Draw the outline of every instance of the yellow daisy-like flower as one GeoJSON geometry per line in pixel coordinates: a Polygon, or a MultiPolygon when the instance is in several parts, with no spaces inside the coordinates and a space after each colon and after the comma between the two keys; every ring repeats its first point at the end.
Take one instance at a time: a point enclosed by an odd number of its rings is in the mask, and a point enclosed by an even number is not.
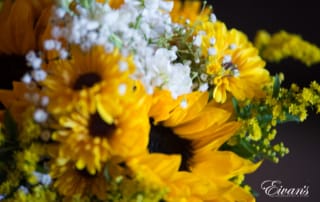
{"type": "Polygon", "coordinates": [[[170,14],[173,22],[184,24],[185,24],[187,20],[191,24],[192,24],[198,21],[199,22],[207,21],[209,18],[212,11],[213,10],[209,7],[205,7],[203,6],[201,1],[188,1],[174,0],[174,5],[173,9],[170,14]]]}
{"type": "Polygon", "coordinates": [[[180,160],[179,156],[175,155],[170,156],[159,154],[150,154],[145,153],[145,154],[135,156],[131,158],[123,159],[118,156],[111,157],[103,166],[103,171],[92,174],[84,170],[77,169],[72,162],[61,164],[57,158],[51,167],[51,175],[54,180],[54,186],[58,189],[59,193],[65,196],[65,198],[80,197],[80,199],[89,196],[97,196],[100,200],[109,201],[138,201],[140,200],[148,202],[159,201],[164,198],[168,191],[168,181],[174,181],[175,180],[174,176],[177,172],[180,160]]]}
{"type": "Polygon", "coordinates": [[[19,0],[13,1],[9,0],[5,0],[2,6],[0,13],[0,29],[2,30],[0,34],[0,54],[4,54],[9,55],[11,54],[22,55],[26,54],[29,50],[38,49],[38,45],[42,45],[37,40],[41,34],[45,26],[48,19],[48,8],[51,6],[52,2],[51,0],[34,1],[32,0],[19,0]],[[43,20],[43,18],[47,18],[47,20],[43,20]]]}
{"type": "Polygon", "coordinates": [[[231,113],[225,110],[215,107],[216,103],[213,101],[208,102],[208,93],[196,92],[181,96],[174,100],[170,97],[170,93],[165,91],[157,91],[154,96],[152,106],[149,115],[153,119],[148,147],[150,153],[177,154],[181,156],[181,161],[179,165],[179,171],[174,178],[179,179],[173,184],[168,186],[176,186],[170,196],[174,201],[186,197],[186,192],[183,188],[194,190],[187,198],[193,198],[194,201],[211,200],[222,201],[227,198],[240,199],[254,199],[251,195],[244,190],[229,181],[229,179],[239,174],[250,173],[260,165],[252,163],[241,158],[232,153],[217,151],[219,147],[231,137],[239,129],[240,123],[229,120],[231,113]],[[216,166],[215,170],[223,170],[224,166],[220,162],[232,165],[228,171],[217,176],[208,178],[206,173],[211,172],[210,166],[216,166]],[[187,175],[192,174],[183,180],[184,177],[179,178],[179,175],[187,175]],[[220,158],[216,162],[215,158],[224,155],[225,159],[220,158]]]}
{"type": "Polygon", "coordinates": [[[264,95],[262,89],[264,85],[270,81],[269,72],[264,68],[265,63],[258,54],[258,50],[251,44],[243,33],[235,29],[228,30],[223,22],[206,22],[196,26],[197,36],[201,38],[201,45],[200,43],[202,57],[206,58],[207,62],[206,67],[206,72],[212,80],[212,83],[214,87],[213,94],[215,101],[222,103],[227,100],[228,93],[230,93],[238,99],[241,100],[248,98],[260,97],[264,95]]]}
{"type": "Polygon", "coordinates": [[[96,173],[92,175],[85,170],[80,170],[76,168],[72,162],[70,162],[61,166],[57,164],[52,164],[50,174],[53,179],[55,179],[54,183],[54,187],[59,191],[59,193],[65,196],[69,196],[69,197],[78,195],[81,196],[88,194],[89,196],[93,195],[97,197],[102,200],[106,198],[106,193],[107,183],[102,171],[96,173]]]}
{"type": "Polygon", "coordinates": [[[105,120],[110,122],[110,116],[108,117],[107,113],[101,113],[104,111],[111,111],[117,109],[117,106],[113,106],[113,100],[125,95],[130,100],[130,97],[126,95],[130,90],[130,86],[132,86],[132,81],[127,78],[134,68],[132,58],[125,58],[117,51],[110,53],[106,53],[103,47],[96,46],[87,52],[83,51],[77,46],[71,46],[71,59],[50,61],[46,68],[48,75],[46,79],[42,82],[42,86],[45,87],[47,93],[50,98],[49,111],[53,113],[66,113],[76,106],[84,106],[88,107],[90,113],[94,113],[96,107],[99,107],[101,115],[103,115],[105,120]],[[98,94],[108,95],[114,98],[109,100],[98,94]]]}
{"type": "Polygon", "coordinates": [[[71,46],[71,59],[54,61],[50,62],[46,68],[48,76],[41,84],[44,88],[44,92],[48,95],[50,102],[48,106],[48,110],[55,119],[59,121],[59,125],[53,136],[54,140],[60,142],[59,151],[59,156],[66,161],[71,160],[75,162],[77,169],[81,170],[85,168],[92,174],[101,171],[103,162],[104,164],[111,155],[129,156],[138,154],[146,149],[149,126],[149,122],[147,112],[149,105],[144,103],[148,97],[139,83],[135,82],[128,77],[134,68],[132,58],[124,58],[116,51],[110,53],[106,53],[103,47],[94,47],[86,53],[76,46],[71,46]]]}
{"type": "Polygon", "coordinates": [[[48,110],[58,120],[60,126],[53,136],[54,140],[61,142],[59,155],[66,160],[75,160],[77,169],[82,169],[86,168],[91,174],[101,170],[103,162],[107,161],[110,155],[118,154],[124,156],[135,155],[145,148],[147,144],[147,137],[149,126],[147,113],[148,105],[144,104],[144,100],[147,98],[142,87],[128,78],[130,72],[133,68],[133,64],[131,58],[124,58],[117,52],[109,53],[105,53],[103,47],[96,47],[88,52],[83,52],[77,47],[72,47],[71,52],[72,59],[55,61],[49,63],[47,68],[48,76],[42,84],[45,92],[50,99],[48,110]]]}
{"type": "Polygon", "coordinates": [[[145,152],[148,140],[149,120],[147,115],[149,106],[145,102],[146,97],[136,90],[133,90],[133,92],[120,100],[112,95],[108,95],[101,94],[103,102],[101,103],[108,105],[108,110],[102,109],[98,105],[96,111],[91,112],[88,106],[82,106],[81,111],[74,110],[68,114],[59,117],[59,121],[61,128],[56,131],[53,136],[54,140],[60,142],[59,149],[59,156],[66,161],[71,160],[75,161],[77,169],[87,169],[89,173],[93,174],[102,170],[102,164],[108,160],[111,155],[118,155],[124,157],[129,157],[145,152]],[[132,98],[132,102],[127,102],[127,97],[132,98]]]}

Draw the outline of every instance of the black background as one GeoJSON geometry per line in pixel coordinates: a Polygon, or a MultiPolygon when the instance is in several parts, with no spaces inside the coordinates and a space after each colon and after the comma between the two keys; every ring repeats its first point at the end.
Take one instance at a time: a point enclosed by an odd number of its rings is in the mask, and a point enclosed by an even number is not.
{"type": "MultiPolygon", "coordinates": [[[[280,160],[277,165],[266,160],[259,169],[252,174],[247,175],[246,182],[258,193],[257,202],[305,202],[320,202],[320,165],[319,161],[320,131],[320,115],[311,112],[307,120],[302,123],[287,123],[278,126],[277,138],[272,143],[283,141],[290,150],[289,154],[280,160]],[[260,187],[263,180],[281,180],[284,187],[291,188],[309,186],[309,198],[296,197],[283,198],[272,198],[266,195],[260,187]]],[[[229,0],[214,0],[208,2],[213,6],[213,10],[219,20],[224,21],[229,28],[236,28],[247,34],[250,40],[254,38],[256,31],[260,29],[264,29],[272,33],[282,30],[301,35],[306,40],[315,44],[320,47],[320,6],[315,6],[315,2],[306,0],[302,1],[295,1],[271,0],[267,1],[229,0]]],[[[282,72],[286,75],[284,85],[287,86],[294,81],[301,86],[307,86],[313,80],[320,81],[320,63],[307,68],[301,63],[292,59],[287,59],[277,64],[268,64],[267,68],[273,73],[282,72]]]]}

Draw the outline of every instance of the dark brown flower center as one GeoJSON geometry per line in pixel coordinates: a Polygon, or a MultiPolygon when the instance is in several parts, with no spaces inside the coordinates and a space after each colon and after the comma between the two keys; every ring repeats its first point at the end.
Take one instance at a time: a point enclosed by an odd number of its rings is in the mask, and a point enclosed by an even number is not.
{"type": "Polygon", "coordinates": [[[80,90],[86,87],[90,88],[91,87],[102,80],[102,79],[99,74],[92,72],[88,72],[90,73],[86,73],[79,76],[75,82],[73,86],[73,89],[76,90],[80,90]]]}
{"type": "Polygon", "coordinates": [[[98,137],[111,137],[116,128],[117,127],[113,124],[109,124],[104,121],[99,114],[100,113],[96,113],[90,116],[89,125],[89,132],[91,136],[98,137]]]}
{"type": "Polygon", "coordinates": [[[87,180],[95,178],[97,175],[98,174],[93,174],[93,175],[88,172],[87,169],[84,169],[80,170],[76,168],[75,168],[78,174],[79,175],[84,178],[89,179],[87,180]]]}
{"type": "Polygon", "coordinates": [[[190,171],[189,162],[193,155],[193,150],[192,143],[190,140],[182,138],[175,134],[174,133],[171,129],[160,125],[154,125],[151,120],[151,132],[150,130],[148,149],[150,153],[154,153],[175,154],[180,154],[182,158],[182,159],[179,170],[182,171],[190,171]]]}
{"type": "Polygon", "coordinates": [[[26,60],[24,55],[8,55],[0,54],[0,62],[1,60],[0,67],[1,71],[0,88],[3,89],[11,89],[12,87],[12,81],[17,81],[21,79],[23,75],[27,72],[29,68],[27,65],[26,60]]]}

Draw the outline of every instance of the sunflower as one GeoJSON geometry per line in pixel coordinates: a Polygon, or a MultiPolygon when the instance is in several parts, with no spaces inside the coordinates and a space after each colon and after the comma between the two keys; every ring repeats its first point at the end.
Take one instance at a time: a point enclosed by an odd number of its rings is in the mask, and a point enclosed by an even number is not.
{"type": "Polygon", "coordinates": [[[203,181],[207,181],[210,192],[206,197],[210,198],[210,200],[217,201],[246,201],[251,202],[255,201],[254,197],[249,192],[233,182],[229,180],[241,175],[251,173],[255,171],[261,164],[263,162],[253,163],[249,160],[240,157],[234,153],[229,151],[222,151],[213,150],[209,151],[205,151],[199,152],[192,158],[196,161],[191,172],[203,181]]]}
{"type": "Polygon", "coordinates": [[[20,80],[21,78],[28,68],[25,57],[28,51],[33,50],[38,50],[42,47],[42,43],[44,38],[43,34],[49,18],[51,1],[49,0],[36,1],[30,0],[18,0],[14,1],[10,0],[5,0],[0,10],[0,51],[1,67],[6,70],[6,77],[1,80],[1,88],[11,88],[11,84],[12,80],[20,80]]]}
{"type": "Polygon", "coordinates": [[[258,54],[258,50],[251,44],[243,33],[235,29],[228,30],[223,22],[209,22],[209,21],[196,26],[197,34],[201,39],[201,43],[200,45],[202,52],[202,57],[206,59],[207,62],[205,72],[210,77],[211,81],[209,81],[213,86],[213,96],[216,101],[222,103],[226,101],[228,94],[226,93],[230,93],[235,97],[240,100],[248,98],[260,97],[264,95],[263,88],[270,80],[269,73],[264,67],[265,63],[258,54]]]}
{"type": "MultiPolygon", "coordinates": [[[[115,110],[119,107],[113,105],[113,100],[122,97],[130,98],[127,94],[130,90],[130,86],[132,86],[132,81],[127,77],[134,68],[132,58],[125,58],[117,51],[110,53],[106,53],[103,47],[96,46],[87,52],[82,50],[77,46],[71,46],[71,59],[55,60],[49,62],[45,69],[48,74],[47,78],[40,84],[45,88],[50,100],[49,111],[53,113],[65,113],[71,110],[75,106],[86,105],[92,114],[97,106],[101,111],[115,110]],[[114,98],[109,100],[98,94],[111,95],[109,96],[114,98]]],[[[109,119],[107,113],[103,113],[105,120],[109,119]]]]}
{"type": "Polygon", "coordinates": [[[53,1],[49,0],[36,1],[30,0],[18,0],[14,1],[10,0],[5,0],[3,3],[2,8],[0,12],[0,26],[1,30],[0,37],[0,55],[4,54],[7,55],[15,54],[16,55],[24,55],[29,51],[34,49],[38,49],[38,45],[41,45],[37,39],[41,34],[48,20],[48,10],[53,1]],[[47,20],[43,20],[45,17],[47,20]]]}
{"type": "Polygon", "coordinates": [[[211,7],[207,7],[200,1],[188,1],[174,0],[174,5],[173,9],[170,14],[173,22],[175,22],[181,24],[185,24],[187,20],[188,21],[192,24],[196,22],[200,22],[208,20],[212,11],[211,7]]]}
{"type": "Polygon", "coordinates": [[[233,121],[227,121],[230,117],[231,113],[222,109],[211,106],[213,102],[208,103],[208,92],[193,92],[189,94],[180,96],[175,100],[171,98],[169,92],[162,90],[156,92],[154,96],[152,105],[149,114],[152,120],[151,122],[152,128],[151,126],[150,138],[148,147],[150,152],[158,152],[170,154],[174,153],[182,155],[182,161],[180,166],[180,170],[189,171],[192,169],[192,158],[199,150],[211,150],[213,146],[211,143],[215,140],[220,138],[220,141],[225,141],[239,129],[240,123],[233,121]],[[165,144],[169,141],[172,145],[165,144]]]}
{"type": "Polygon", "coordinates": [[[119,156],[112,156],[103,166],[102,171],[92,174],[83,169],[81,170],[75,167],[73,162],[70,161],[66,163],[62,161],[58,158],[53,161],[51,167],[51,175],[54,180],[54,186],[58,189],[59,193],[67,198],[78,197],[81,199],[87,196],[97,196],[100,200],[109,201],[136,201],[140,198],[147,202],[159,201],[164,198],[168,191],[167,183],[168,179],[172,179],[178,168],[180,158],[176,155],[169,156],[160,154],[154,154],[150,155],[144,152],[144,154],[124,159],[119,156]]]}
{"type": "Polygon", "coordinates": [[[13,115],[14,120],[18,122],[22,122],[23,117],[22,116],[27,109],[29,108],[33,108],[36,106],[40,106],[41,104],[41,100],[45,97],[38,88],[25,85],[24,83],[15,81],[14,83],[13,81],[13,88],[12,90],[8,90],[0,89],[0,102],[5,106],[6,110],[10,111],[11,115],[12,117],[13,115]]]}
{"type": "MultiPolygon", "coordinates": [[[[195,92],[185,95],[180,96],[175,100],[170,97],[170,93],[166,91],[156,91],[153,98],[153,102],[149,114],[151,118],[151,129],[149,139],[148,149],[150,153],[160,153],[170,155],[175,154],[181,156],[181,160],[176,178],[181,179],[172,186],[179,184],[179,186],[173,189],[174,193],[170,197],[174,198],[183,194],[184,191],[180,192],[179,188],[185,186],[189,188],[193,186],[193,190],[201,189],[200,193],[188,195],[199,200],[217,200],[222,196],[226,189],[231,190],[236,189],[236,185],[228,181],[236,175],[251,172],[259,166],[236,156],[232,153],[228,153],[221,162],[225,162],[233,166],[227,172],[212,178],[207,178],[206,173],[210,172],[210,169],[205,170],[204,167],[216,166],[216,170],[223,169],[223,165],[219,161],[215,161],[214,157],[219,157],[227,152],[218,151],[220,146],[230,138],[239,129],[240,123],[233,121],[229,121],[231,113],[223,109],[215,107],[218,105],[213,101],[209,101],[208,92],[195,92]],[[188,181],[178,177],[180,175],[190,175],[187,179],[193,182],[189,184],[188,181]],[[208,187],[205,189],[200,187],[208,187]],[[221,184],[222,180],[225,183],[221,184]]],[[[253,198],[250,194],[239,188],[237,192],[233,193],[233,196],[227,195],[224,197],[230,197],[253,198]]]]}
{"type": "MultiPolygon", "coordinates": [[[[101,87],[107,90],[95,93],[88,97],[87,96],[85,101],[79,99],[77,104],[75,101],[72,110],[62,111],[59,115],[54,115],[55,119],[59,120],[59,126],[53,135],[53,140],[60,142],[59,151],[60,157],[66,160],[72,160],[76,162],[76,168],[81,169],[87,168],[88,172],[93,174],[102,169],[102,164],[107,161],[111,155],[129,156],[136,155],[145,151],[147,144],[148,132],[149,128],[148,111],[149,106],[146,101],[148,97],[144,92],[142,86],[134,82],[126,81],[127,85],[127,90],[125,96],[118,92],[118,87],[113,80],[117,79],[122,76],[117,76],[108,78],[107,82],[111,85],[101,87]],[[109,89],[113,84],[116,89],[109,89]]],[[[110,71],[118,71],[110,66],[110,71]]],[[[89,73],[90,77],[93,74],[89,73]]],[[[99,86],[94,88],[98,89],[99,86]]]]}
{"type": "Polygon", "coordinates": [[[160,193],[162,193],[162,201],[174,202],[179,201],[201,201],[200,199],[211,191],[206,180],[204,180],[196,176],[189,172],[178,171],[181,163],[181,156],[177,155],[171,155],[156,153],[151,154],[147,154],[136,157],[129,160],[126,163],[133,171],[138,179],[145,183],[147,187],[154,187],[155,190],[160,190],[160,193]]]}
{"type": "Polygon", "coordinates": [[[103,175],[103,172],[98,172],[92,175],[85,170],[80,170],[76,168],[72,162],[67,163],[63,165],[56,164],[52,164],[50,174],[53,179],[55,179],[54,183],[54,187],[57,188],[58,192],[63,195],[67,197],[78,196],[82,197],[84,195],[95,196],[102,200],[106,198],[106,190],[107,184],[106,180],[103,175]]]}

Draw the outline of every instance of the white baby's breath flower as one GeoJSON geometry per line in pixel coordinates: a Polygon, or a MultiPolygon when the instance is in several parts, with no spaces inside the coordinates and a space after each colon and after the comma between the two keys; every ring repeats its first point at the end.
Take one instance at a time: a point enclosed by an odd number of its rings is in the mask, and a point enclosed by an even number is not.
{"type": "Polygon", "coordinates": [[[48,113],[44,110],[40,108],[39,108],[35,110],[33,117],[36,122],[41,123],[45,122],[46,121],[48,117],[48,113]]]}
{"type": "MultiPolygon", "coordinates": [[[[62,59],[68,58],[68,52],[62,47],[57,48],[53,41],[63,37],[68,44],[77,44],[81,47],[83,51],[88,51],[94,46],[99,45],[104,47],[107,53],[119,48],[123,55],[129,55],[134,53],[134,60],[136,69],[132,76],[133,78],[141,81],[149,92],[153,92],[152,88],[161,87],[170,90],[173,96],[178,96],[182,93],[189,92],[191,88],[190,67],[191,66],[174,62],[177,58],[176,52],[178,48],[169,49],[162,47],[162,42],[168,39],[172,36],[176,26],[171,20],[170,12],[173,7],[173,2],[162,0],[147,0],[143,1],[137,0],[125,0],[121,7],[117,9],[111,8],[108,3],[104,4],[98,3],[94,1],[90,4],[90,9],[83,8],[79,4],[75,7],[77,14],[70,14],[70,12],[64,12],[58,7],[54,8],[52,23],[53,28],[52,33],[53,39],[44,44],[46,49],[57,49],[62,59]],[[94,9],[94,13],[89,11],[94,9]]],[[[200,34],[193,42],[200,47],[201,41],[200,34]]],[[[127,68],[125,64],[120,64],[119,69],[124,72],[127,68]]]]}
{"type": "Polygon", "coordinates": [[[22,82],[26,84],[30,84],[32,81],[32,77],[29,73],[25,73],[21,79],[22,82]]]}

